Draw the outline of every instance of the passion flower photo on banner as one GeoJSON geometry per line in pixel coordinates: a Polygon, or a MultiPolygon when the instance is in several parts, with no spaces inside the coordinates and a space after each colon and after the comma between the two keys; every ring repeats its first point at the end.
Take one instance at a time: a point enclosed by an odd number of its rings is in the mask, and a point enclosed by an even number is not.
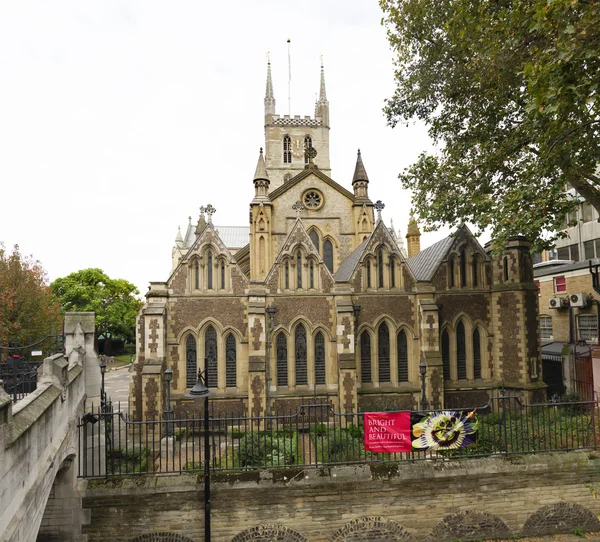
{"type": "Polygon", "coordinates": [[[442,411],[430,413],[410,412],[394,412],[364,413],[364,442],[365,450],[377,453],[386,453],[409,452],[413,450],[426,450],[433,451],[450,450],[467,447],[476,441],[478,424],[474,417],[475,411],[468,412],[450,411],[442,411]]]}

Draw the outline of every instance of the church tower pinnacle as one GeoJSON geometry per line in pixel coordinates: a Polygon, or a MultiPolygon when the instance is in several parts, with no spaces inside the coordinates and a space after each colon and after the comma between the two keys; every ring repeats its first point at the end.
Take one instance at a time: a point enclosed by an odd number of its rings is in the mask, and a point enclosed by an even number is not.
{"type": "Polygon", "coordinates": [[[267,71],[266,92],[264,101],[265,111],[265,116],[270,115],[275,115],[275,106],[276,102],[274,96],[272,81],[270,59],[267,66],[267,71]]]}
{"type": "Polygon", "coordinates": [[[406,236],[408,248],[408,259],[420,252],[420,239],[421,233],[419,229],[417,221],[414,215],[414,210],[411,209],[407,232],[406,236]]]}
{"type": "Polygon", "coordinates": [[[320,117],[322,122],[324,126],[329,127],[329,103],[327,99],[326,90],[324,70],[323,64],[321,59],[320,85],[319,98],[316,104],[315,113],[315,117],[320,117]]]}

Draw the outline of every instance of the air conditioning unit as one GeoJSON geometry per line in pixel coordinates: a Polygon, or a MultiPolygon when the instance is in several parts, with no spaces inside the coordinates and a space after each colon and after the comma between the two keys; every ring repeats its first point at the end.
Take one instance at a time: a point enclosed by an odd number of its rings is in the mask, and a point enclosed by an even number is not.
{"type": "Polygon", "coordinates": [[[571,307],[583,307],[587,306],[587,297],[585,294],[581,293],[577,293],[575,294],[571,294],[569,297],[569,302],[571,307]]]}
{"type": "Polygon", "coordinates": [[[548,307],[551,309],[558,309],[562,308],[564,304],[564,300],[558,297],[554,297],[549,299],[548,307]]]}

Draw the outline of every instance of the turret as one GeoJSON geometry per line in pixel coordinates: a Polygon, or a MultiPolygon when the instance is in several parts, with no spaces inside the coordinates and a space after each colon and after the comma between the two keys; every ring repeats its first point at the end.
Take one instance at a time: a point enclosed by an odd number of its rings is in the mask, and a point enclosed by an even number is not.
{"type": "Polygon", "coordinates": [[[263,155],[263,149],[261,147],[253,182],[255,186],[255,195],[253,203],[263,203],[270,200],[268,194],[270,183],[266,168],[266,166],[263,155]]]}
{"type": "Polygon", "coordinates": [[[271,227],[272,219],[271,215],[272,209],[272,204],[268,194],[270,183],[263,154],[263,150],[261,147],[254,177],[255,195],[250,205],[250,280],[263,280],[270,269],[272,264],[272,248],[271,227]]]}
{"type": "Polygon", "coordinates": [[[421,233],[419,229],[417,221],[414,215],[414,211],[411,209],[410,217],[408,225],[406,237],[407,241],[408,255],[408,259],[420,252],[420,239],[421,233]]]}
{"type": "Polygon", "coordinates": [[[357,158],[352,184],[354,191],[355,199],[365,200],[369,200],[368,191],[368,186],[369,180],[362,159],[360,149],[358,149],[357,158]]]}

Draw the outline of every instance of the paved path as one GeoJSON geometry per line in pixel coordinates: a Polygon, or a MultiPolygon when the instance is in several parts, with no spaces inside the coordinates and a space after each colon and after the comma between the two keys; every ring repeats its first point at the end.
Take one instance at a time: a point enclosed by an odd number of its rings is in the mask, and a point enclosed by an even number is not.
{"type": "Polygon", "coordinates": [[[121,412],[128,412],[129,386],[132,374],[134,374],[128,371],[129,366],[125,366],[120,368],[112,370],[106,372],[105,377],[105,388],[106,392],[117,410],[118,407],[118,403],[121,402],[121,412]]]}

